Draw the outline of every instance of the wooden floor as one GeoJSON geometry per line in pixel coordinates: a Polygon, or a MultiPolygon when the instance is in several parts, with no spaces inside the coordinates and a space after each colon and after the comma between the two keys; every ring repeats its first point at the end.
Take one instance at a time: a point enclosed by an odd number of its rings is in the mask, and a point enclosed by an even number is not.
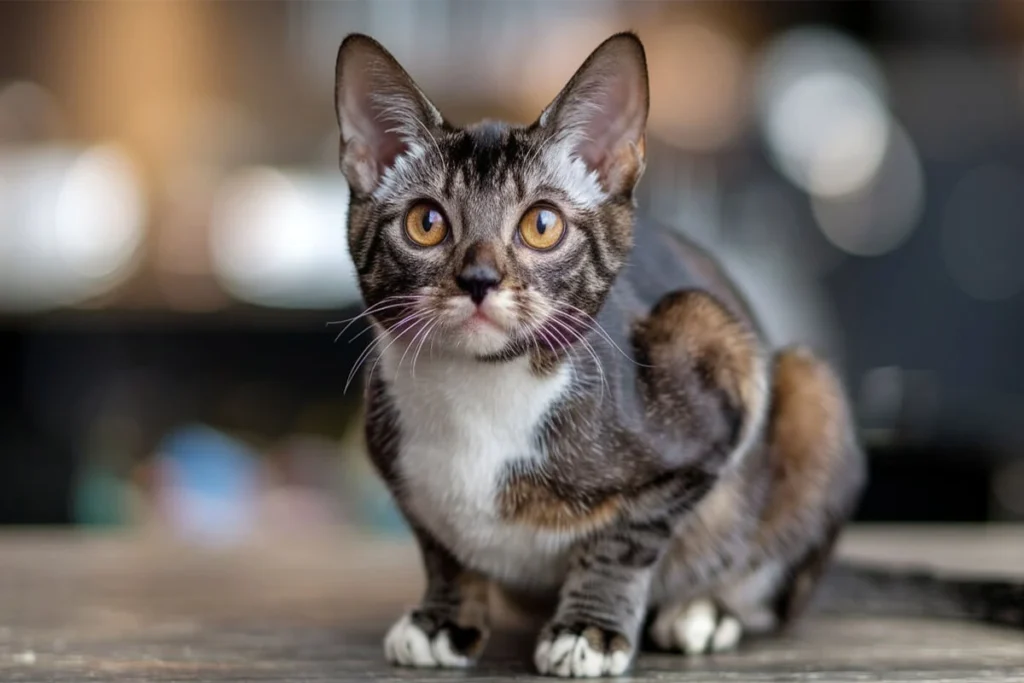
{"type": "MultiPolygon", "coordinates": [[[[391,669],[383,663],[379,639],[391,619],[416,598],[421,586],[416,552],[405,543],[366,542],[343,537],[265,538],[229,552],[192,549],[154,537],[104,537],[10,532],[0,535],[0,679],[3,683],[199,681],[508,681],[530,677],[531,634],[506,632],[497,636],[480,667],[468,672],[428,672],[391,669]]],[[[736,654],[695,659],[660,655],[642,655],[632,679],[644,681],[1024,681],[1024,636],[1019,632],[955,623],[810,617],[788,637],[750,643],[736,654]]],[[[980,571],[1024,573],[1024,528],[914,530],[858,529],[848,535],[843,546],[846,555],[980,571]]]]}

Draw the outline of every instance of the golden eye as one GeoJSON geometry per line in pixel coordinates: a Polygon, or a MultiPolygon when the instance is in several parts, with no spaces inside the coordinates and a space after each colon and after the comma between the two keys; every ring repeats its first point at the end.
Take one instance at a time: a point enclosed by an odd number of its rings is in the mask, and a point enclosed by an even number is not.
{"type": "Polygon", "coordinates": [[[565,231],[564,223],[561,217],[555,210],[542,206],[537,206],[526,212],[519,224],[519,233],[524,243],[531,248],[538,250],[548,250],[557,245],[565,231]]]}
{"type": "Polygon", "coordinates": [[[415,205],[407,214],[405,222],[407,235],[416,244],[423,247],[432,247],[440,243],[448,233],[448,224],[442,212],[434,204],[422,202],[415,205]]]}

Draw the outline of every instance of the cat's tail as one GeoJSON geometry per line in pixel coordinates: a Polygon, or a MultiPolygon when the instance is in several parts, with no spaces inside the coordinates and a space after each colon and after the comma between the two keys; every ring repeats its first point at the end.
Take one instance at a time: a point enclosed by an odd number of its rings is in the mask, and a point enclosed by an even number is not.
{"type": "Polygon", "coordinates": [[[984,579],[941,575],[927,570],[887,568],[837,561],[826,571],[816,593],[813,609],[820,612],[865,615],[964,619],[1024,629],[1024,579],[1014,580],[984,579]]]}

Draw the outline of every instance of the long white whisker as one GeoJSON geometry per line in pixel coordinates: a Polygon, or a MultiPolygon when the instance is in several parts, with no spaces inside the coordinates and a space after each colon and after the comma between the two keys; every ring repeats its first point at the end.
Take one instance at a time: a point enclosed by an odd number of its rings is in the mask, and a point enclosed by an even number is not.
{"type": "Polygon", "coordinates": [[[555,309],[556,314],[564,316],[571,321],[578,323],[582,323],[599,334],[600,337],[626,359],[635,364],[642,367],[650,367],[636,360],[630,356],[613,340],[608,332],[597,321],[594,317],[578,308],[564,302],[558,302],[557,306],[564,306],[579,312],[581,315],[578,316],[569,311],[555,309]]]}
{"type": "MultiPolygon", "coordinates": [[[[580,371],[578,364],[579,360],[575,347],[569,345],[565,350],[570,359],[569,366],[573,374],[574,381],[583,378],[585,382],[585,386],[592,386],[592,382],[590,378],[582,377],[580,371]]],[[[536,334],[547,344],[553,348],[556,346],[556,340],[552,339],[549,333],[545,331],[543,327],[537,327],[536,334]]]]}
{"type": "Polygon", "coordinates": [[[400,370],[405,357],[416,343],[422,333],[434,322],[435,318],[431,316],[424,321],[419,327],[417,332],[413,336],[407,347],[401,356],[396,373],[400,370]]]}
{"type": "Polygon", "coordinates": [[[376,304],[360,314],[348,320],[346,325],[341,329],[335,339],[335,342],[358,320],[375,314],[385,310],[390,310],[395,308],[408,307],[427,297],[421,295],[397,302],[393,301],[394,297],[389,297],[376,304]]]}
{"type": "Polygon", "coordinates": [[[347,343],[351,343],[374,328],[372,325],[368,325],[367,327],[354,335],[349,339],[347,343]]]}
{"type": "Polygon", "coordinates": [[[434,321],[426,331],[412,360],[411,376],[415,381],[415,370],[418,358],[418,357],[431,333],[440,322],[439,318],[434,320],[434,321]]]}
{"type": "Polygon", "coordinates": [[[350,318],[334,321],[328,321],[325,325],[330,326],[340,324],[344,324],[358,319],[364,316],[378,307],[401,300],[416,300],[425,298],[429,295],[422,294],[417,295],[395,295],[387,297],[350,318]]]}
{"type": "Polygon", "coordinates": [[[343,393],[347,393],[349,387],[360,366],[366,361],[374,349],[380,345],[391,333],[397,331],[399,328],[406,327],[398,336],[399,336],[409,329],[408,325],[417,321],[430,314],[430,311],[419,311],[404,318],[394,325],[390,330],[386,330],[370,344],[363,351],[357,359],[349,373],[343,393]]]}
{"type": "Polygon", "coordinates": [[[527,308],[527,319],[524,321],[518,321],[514,329],[514,333],[518,335],[524,332],[528,342],[532,342],[537,355],[541,355],[541,351],[539,343],[537,339],[537,334],[533,332],[533,325],[539,326],[540,321],[531,309],[527,308]]]}
{"type": "MultiPolygon", "coordinates": [[[[372,375],[380,361],[387,352],[399,339],[412,330],[418,328],[418,325],[411,325],[397,335],[377,356],[367,375],[368,381],[372,376],[372,375]]],[[[425,324],[430,321],[422,321],[422,317],[421,321],[425,324]]],[[[399,369],[401,365],[401,361],[399,362],[399,369]]]]}
{"type": "MultiPolygon", "coordinates": [[[[602,386],[601,399],[603,401],[605,386],[610,392],[610,386],[607,381],[603,366],[593,346],[583,337],[578,335],[574,335],[592,357],[599,373],[600,373],[602,386]]],[[[555,317],[553,317],[549,320],[554,324],[564,329],[569,333],[573,331],[566,325],[555,317]]]]}

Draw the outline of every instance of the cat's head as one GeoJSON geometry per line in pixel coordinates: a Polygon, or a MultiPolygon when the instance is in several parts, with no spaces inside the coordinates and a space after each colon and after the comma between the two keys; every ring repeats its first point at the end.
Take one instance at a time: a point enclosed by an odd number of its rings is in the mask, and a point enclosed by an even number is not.
{"type": "Polygon", "coordinates": [[[432,347],[483,358],[507,358],[539,348],[560,348],[572,342],[599,308],[631,249],[634,217],[633,190],[643,170],[648,87],[644,48],[634,34],[615,34],[596,49],[532,126],[485,122],[460,129],[449,124],[384,47],[364,35],[351,35],[342,42],[337,60],[336,105],[341,134],[341,166],[350,188],[349,243],[364,297],[376,320],[401,342],[410,343],[429,337],[432,347]]]}

